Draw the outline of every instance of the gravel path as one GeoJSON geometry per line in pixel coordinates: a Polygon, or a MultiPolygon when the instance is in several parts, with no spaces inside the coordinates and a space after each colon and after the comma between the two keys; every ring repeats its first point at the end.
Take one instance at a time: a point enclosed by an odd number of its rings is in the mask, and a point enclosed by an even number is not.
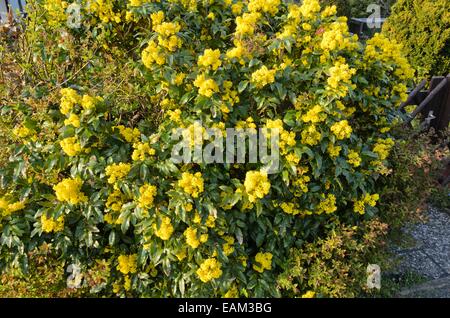
{"type": "Polygon", "coordinates": [[[427,216],[428,222],[415,225],[405,230],[405,232],[410,234],[414,240],[413,246],[406,248],[395,248],[394,250],[402,259],[399,269],[400,272],[414,272],[427,278],[427,282],[404,290],[399,293],[398,297],[429,297],[450,298],[450,215],[433,208],[430,208],[427,216]]]}

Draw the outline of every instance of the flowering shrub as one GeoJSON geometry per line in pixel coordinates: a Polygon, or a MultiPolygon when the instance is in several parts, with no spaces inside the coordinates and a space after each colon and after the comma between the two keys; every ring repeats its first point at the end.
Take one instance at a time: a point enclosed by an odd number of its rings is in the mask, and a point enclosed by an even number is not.
{"type": "MultiPolygon", "coordinates": [[[[101,87],[73,85],[69,81],[50,94],[58,94],[58,101],[49,103],[46,117],[39,121],[30,118],[33,111],[20,112],[24,122],[17,124],[19,142],[12,146],[10,162],[0,173],[1,231],[0,267],[26,265],[28,253],[46,242],[68,263],[81,267],[79,282],[107,295],[231,297],[246,296],[281,296],[284,290],[274,287],[278,275],[286,269],[291,248],[300,246],[320,235],[323,225],[331,219],[353,224],[377,214],[376,178],[389,172],[388,154],[394,142],[389,132],[399,119],[398,107],[406,98],[406,83],[413,74],[398,45],[379,34],[364,45],[348,32],[346,18],[336,17],[334,5],[322,8],[317,0],[306,0],[301,4],[285,4],[278,0],[154,1],[96,1],[81,9],[83,22],[78,29],[66,29],[76,37],[82,37],[80,29],[93,29],[114,40],[123,29],[134,30],[141,44],[133,48],[136,59],[126,67],[135,67],[134,75],[146,80],[143,90],[164,115],[161,125],[154,129],[141,120],[137,126],[110,114],[115,109],[115,98],[102,93],[101,87]],[[263,163],[174,163],[171,156],[177,141],[172,138],[175,129],[183,127],[186,135],[198,128],[203,131],[210,126],[226,134],[227,128],[244,129],[266,128],[279,130],[280,168],[271,174],[263,163]],[[100,264],[109,270],[108,277],[93,285],[89,275],[100,264]]],[[[64,23],[70,1],[45,0],[48,28],[66,28],[64,23]]],[[[198,144],[194,138],[189,140],[191,148],[198,144]]],[[[153,117],[149,111],[140,116],[153,117]]]]}
{"type": "Polygon", "coordinates": [[[450,14],[448,11],[448,1],[442,0],[432,1],[428,0],[422,1],[413,0],[413,1],[398,0],[392,8],[392,13],[383,26],[383,33],[388,37],[394,39],[403,45],[405,54],[413,67],[416,68],[420,77],[433,76],[447,76],[450,72],[450,14]]]}

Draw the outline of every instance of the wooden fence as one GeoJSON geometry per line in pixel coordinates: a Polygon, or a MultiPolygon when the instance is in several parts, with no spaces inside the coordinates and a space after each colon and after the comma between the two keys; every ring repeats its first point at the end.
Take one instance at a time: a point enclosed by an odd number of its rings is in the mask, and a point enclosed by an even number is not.
{"type": "Polygon", "coordinates": [[[441,131],[448,128],[450,120],[450,74],[445,77],[443,76],[436,76],[432,77],[428,90],[423,90],[426,85],[427,81],[423,80],[409,95],[407,101],[400,106],[403,108],[409,105],[418,105],[414,111],[409,116],[406,122],[409,123],[420,113],[430,126],[437,131],[441,131]]]}

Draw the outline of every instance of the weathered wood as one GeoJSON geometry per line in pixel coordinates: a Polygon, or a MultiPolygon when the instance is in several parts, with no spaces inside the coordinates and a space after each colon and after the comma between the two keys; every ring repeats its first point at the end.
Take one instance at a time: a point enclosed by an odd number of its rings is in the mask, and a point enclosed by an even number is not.
{"type": "Polygon", "coordinates": [[[402,109],[407,106],[415,104],[415,102],[413,101],[417,100],[417,98],[422,89],[424,88],[427,82],[426,79],[425,79],[416,86],[416,87],[409,95],[407,100],[401,104],[400,108],[402,109]]]}
{"type": "Polygon", "coordinates": [[[447,83],[443,93],[442,96],[439,107],[436,111],[436,120],[433,122],[432,127],[434,127],[436,131],[437,130],[443,130],[447,129],[450,121],[450,73],[446,78],[447,83]]]}
{"type": "Polygon", "coordinates": [[[434,99],[444,92],[443,89],[446,87],[448,79],[446,78],[442,78],[437,86],[432,89],[430,84],[430,92],[428,95],[421,103],[413,112],[410,116],[410,117],[407,121],[408,123],[412,121],[417,115],[418,113],[423,112],[428,116],[428,112],[433,109],[431,109],[433,105],[430,103],[434,101],[434,99]]]}

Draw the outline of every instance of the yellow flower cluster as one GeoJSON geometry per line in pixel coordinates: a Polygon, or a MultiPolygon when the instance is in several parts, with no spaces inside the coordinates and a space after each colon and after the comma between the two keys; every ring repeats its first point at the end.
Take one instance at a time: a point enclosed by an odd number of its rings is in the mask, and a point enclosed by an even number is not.
{"type": "Polygon", "coordinates": [[[347,157],[347,162],[355,167],[361,166],[360,165],[362,160],[361,159],[359,155],[356,151],[350,150],[347,157]]]}
{"type": "Polygon", "coordinates": [[[140,196],[138,200],[138,206],[142,208],[148,207],[152,207],[153,206],[154,198],[157,194],[157,190],[156,186],[148,184],[145,184],[139,188],[140,196]]]}
{"type": "Polygon", "coordinates": [[[264,65],[259,69],[253,73],[252,72],[251,79],[252,83],[254,83],[257,88],[261,88],[275,81],[275,78],[276,70],[270,70],[264,65]]]}
{"type": "Polygon", "coordinates": [[[222,245],[222,249],[224,254],[227,256],[234,252],[234,245],[233,247],[234,241],[235,241],[233,237],[229,236],[224,236],[226,237],[223,237],[226,242],[222,245]]]}
{"type": "Polygon", "coordinates": [[[103,98],[99,96],[93,97],[89,95],[85,94],[82,98],[81,101],[81,105],[84,110],[88,111],[94,109],[96,105],[100,102],[103,102],[104,100],[103,98]]]}
{"type": "Polygon", "coordinates": [[[335,158],[339,156],[340,152],[342,149],[342,147],[340,146],[336,146],[331,143],[330,143],[327,148],[327,150],[331,158],[335,158]]]}
{"type": "Polygon", "coordinates": [[[25,208],[25,201],[19,201],[12,203],[11,203],[4,197],[0,199],[0,215],[4,217],[6,217],[10,215],[15,212],[22,210],[25,208]]]}
{"type": "Polygon", "coordinates": [[[373,148],[373,152],[377,154],[380,160],[385,160],[388,156],[390,151],[394,144],[394,142],[391,138],[383,139],[379,138],[373,148]]]}
{"type": "Polygon", "coordinates": [[[186,244],[195,249],[202,243],[206,242],[208,238],[208,234],[201,234],[199,239],[198,240],[197,233],[197,229],[191,228],[193,227],[189,227],[184,231],[183,235],[184,234],[186,240],[186,244]]]}
{"type": "Polygon", "coordinates": [[[36,131],[35,131],[24,126],[22,126],[14,129],[13,132],[14,135],[20,138],[26,138],[32,136],[32,140],[37,140],[36,131]]]}
{"type": "Polygon", "coordinates": [[[45,0],[43,4],[43,6],[47,13],[48,17],[47,21],[49,25],[50,26],[54,27],[59,25],[67,20],[66,16],[65,11],[68,6],[68,5],[67,1],[57,0],[45,0]]]}
{"type": "Polygon", "coordinates": [[[269,193],[271,185],[266,172],[260,171],[247,171],[246,176],[244,183],[245,190],[248,196],[249,201],[252,203],[256,202],[259,199],[263,198],[269,193]]]}
{"type": "Polygon", "coordinates": [[[317,208],[318,210],[318,214],[320,214],[324,211],[327,215],[328,214],[335,212],[337,210],[336,203],[336,199],[335,195],[331,194],[328,194],[325,199],[320,202],[317,208]]]}
{"type": "Polygon", "coordinates": [[[320,132],[316,130],[316,126],[312,125],[308,125],[302,132],[301,135],[303,144],[307,144],[313,146],[320,142],[322,136],[320,132]]]}
{"type": "Polygon", "coordinates": [[[171,236],[174,231],[174,229],[171,223],[171,219],[168,217],[164,216],[161,220],[159,227],[155,224],[153,226],[155,235],[162,239],[163,240],[168,240],[171,236]]]}
{"type": "Polygon", "coordinates": [[[88,2],[88,9],[91,13],[99,18],[103,23],[107,23],[111,22],[120,23],[121,21],[121,12],[114,12],[114,0],[92,0],[88,2]]]}
{"type": "Polygon", "coordinates": [[[197,76],[194,82],[194,86],[198,88],[199,88],[199,94],[200,94],[207,97],[211,97],[214,93],[219,92],[219,88],[217,84],[214,80],[210,78],[206,78],[205,74],[202,73],[197,76]]]}
{"type": "Polygon", "coordinates": [[[314,123],[323,122],[327,117],[327,115],[324,111],[323,107],[319,105],[315,105],[314,107],[309,110],[306,114],[302,116],[302,120],[305,122],[309,122],[314,123]]]}
{"type": "Polygon", "coordinates": [[[60,104],[60,112],[65,115],[69,114],[72,110],[75,105],[81,102],[81,98],[74,89],[68,88],[64,88],[60,90],[61,97],[60,104]]]}
{"type": "Polygon", "coordinates": [[[53,189],[55,192],[57,199],[62,202],[67,202],[74,205],[79,203],[86,202],[88,198],[86,196],[81,190],[82,184],[82,180],[79,178],[66,178],[53,187],[53,189]]]}
{"type": "Polygon", "coordinates": [[[254,34],[257,22],[260,19],[261,15],[259,12],[247,12],[249,13],[245,13],[241,16],[236,17],[235,22],[236,24],[236,28],[235,35],[238,39],[239,38],[246,35],[252,35],[254,34]]]}
{"type": "Polygon", "coordinates": [[[301,296],[301,298],[314,298],[315,296],[315,292],[313,291],[307,291],[306,293],[301,296]]]}
{"type": "Polygon", "coordinates": [[[53,218],[47,218],[47,216],[45,213],[41,215],[41,220],[42,230],[47,233],[55,232],[60,232],[64,230],[64,216],[62,216],[58,217],[55,221],[53,218]]]}
{"type": "Polygon", "coordinates": [[[305,19],[310,19],[314,17],[315,13],[319,12],[321,9],[320,4],[318,0],[304,0],[301,6],[300,6],[299,10],[303,17],[307,18],[305,19]]]}
{"type": "Polygon", "coordinates": [[[204,67],[206,68],[211,67],[212,70],[217,70],[219,66],[220,67],[222,63],[220,59],[220,57],[221,53],[219,49],[214,50],[210,49],[206,49],[203,54],[198,57],[198,64],[200,67],[204,67]]]}
{"type": "Polygon", "coordinates": [[[280,0],[250,0],[248,4],[248,10],[251,12],[261,12],[268,13],[272,15],[274,15],[278,12],[278,8],[280,4],[280,0]]]}
{"type": "Polygon", "coordinates": [[[108,177],[108,183],[113,184],[117,181],[127,176],[131,168],[130,164],[124,163],[121,163],[117,164],[112,164],[106,167],[105,172],[108,177]]]}
{"type": "Polygon", "coordinates": [[[132,154],[132,160],[135,161],[141,161],[145,160],[146,156],[147,155],[152,156],[156,153],[155,149],[151,148],[149,144],[147,143],[134,143],[133,146],[134,150],[132,154]]]}
{"type": "Polygon", "coordinates": [[[60,145],[64,152],[69,156],[75,156],[79,154],[82,150],[82,148],[76,137],[69,137],[60,141],[60,145]]]}
{"type": "Polygon", "coordinates": [[[111,210],[115,212],[119,212],[120,211],[122,207],[124,202],[123,201],[124,197],[121,191],[117,189],[115,189],[108,197],[106,203],[106,207],[111,210]]]}
{"type": "Polygon", "coordinates": [[[273,255],[268,252],[264,253],[260,252],[255,256],[255,261],[258,263],[253,264],[253,269],[258,272],[261,273],[265,270],[271,270],[272,268],[272,259],[273,255]]]}
{"type": "Polygon", "coordinates": [[[139,142],[141,134],[139,130],[136,128],[129,128],[122,125],[121,125],[113,127],[119,129],[120,133],[124,138],[127,142],[131,143],[135,143],[139,142]]]}
{"type": "Polygon", "coordinates": [[[343,120],[335,123],[331,126],[331,130],[338,140],[342,140],[350,137],[352,130],[351,126],[349,125],[347,120],[343,120]]]}
{"type": "Polygon", "coordinates": [[[163,47],[172,52],[176,51],[176,49],[182,46],[182,39],[175,35],[181,30],[181,26],[178,22],[172,23],[174,22],[164,22],[160,24],[153,25],[153,30],[158,33],[158,42],[160,47],[163,47]]]}
{"type": "Polygon", "coordinates": [[[195,174],[192,174],[188,172],[183,172],[181,178],[178,182],[178,186],[182,188],[184,192],[190,195],[194,198],[198,198],[199,194],[203,192],[204,190],[204,181],[200,172],[196,172],[195,174]]]}
{"type": "Polygon", "coordinates": [[[301,210],[297,208],[296,207],[294,203],[290,202],[284,202],[280,204],[280,208],[286,213],[289,214],[296,215],[301,213],[301,210]]]}
{"type": "Polygon", "coordinates": [[[154,63],[161,65],[165,64],[166,60],[165,55],[163,51],[154,41],[150,41],[147,46],[142,52],[141,58],[143,63],[147,68],[151,68],[154,63]]]}
{"type": "Polygon", "coordinates": [[[337,92],[339,96],[344,97],[347,95],[349,89],[348,85],[341,85],[344,84],[351,84],[351,79],[354,74],[356,74],[356,69],[351,68],[346,64],[344,59],[340,59],[335,62],[333,66],[329,70],[329,77],[327,80],[328,87],[327,88],[337,92]]]}
{"type": "Polygon", "coordinates": [[[118,261],[117,270],[126,275],[130,273],[136,273],[137,269],[137,254],[133,254],[129,255],[121,255],[118,257],[118,261]]]}
{"type": "Polygon", "coordinates": [[[204,261],[200,266],[200,267],[196,272],[200,280],[205,283],[218,278],[222,275],[221,264],[214,258],[209,258],[204,261]]]}
{"type": "Polygon", "coordinates": [[[372,207],[374,207],[379,198],[379,196],[380,195],[376,194],[371,195],[366,193],[362,198],[363,199],[354,201],[354,212],[356,212],[362,215],[363,214],[365,213],[365,206],[368,205],[372,207]]]}
{"type": "Polygon", "coordinates": [[[377,32],[371,39],[367,40],[367,45],[365,49],[364,55],[364,59],[369,63],[373,63],[375,61],[381,61],[385,63],[391,63],[396,65],[396,69],[394,73],[399,79],[404,80],[411,79],[414,75],[414,70],[409,64],[406,58],[402,54],[402,47],[395,40],[391,40],[385,37],[386,36],[377,32]]]}
{"type": "Polygon", "coordinates": [[[78,115],[74,114],[70,114],[70,115],[64,122],[65,125],[71,125],[75,128],[79,128],[80,126],[80,120],[78,115]]]}
{"type": "Polygon", "coordinates": [[[325,51],[325,55],[334,50],[354,49],[358,48],[356,39],[349,36],[348,28],[347,19],[346,17],[340,17],[337,21],[333,22],[328,30],[323,33],[322,38],[320,45],[320,48],[325,51]]]}

